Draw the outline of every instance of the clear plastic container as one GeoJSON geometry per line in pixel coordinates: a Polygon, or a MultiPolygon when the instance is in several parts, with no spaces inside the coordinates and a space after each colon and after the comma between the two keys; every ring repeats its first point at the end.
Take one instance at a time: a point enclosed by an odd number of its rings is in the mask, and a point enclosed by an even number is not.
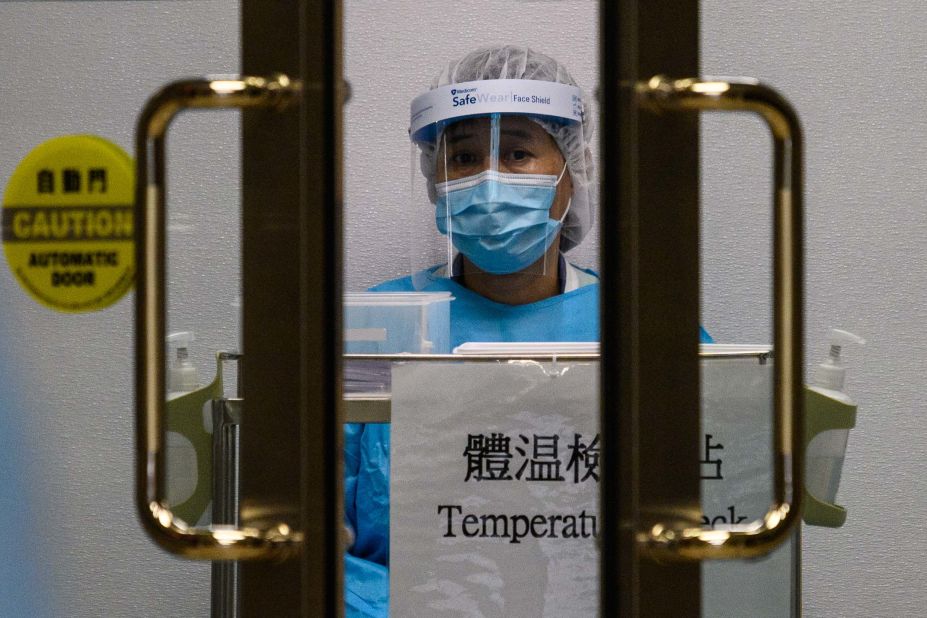
{"type": "MultiPolygon", "coordinates": [[[[423,293],[419,292],[395,293],[366,292],[344,294],[345,353],[353,354],[450,353],[450,301],[454,299],[449,292],[423,293]]],[[[385,361],[351,359],[344,364],[344,390],[346,395],[390,393],[390,363],[385,361]]]]}
{"type": "Polygon", "coordinates": [[[365,292],[344,294],[345,353],[371,354],[422,353],[429,354],[450,352],[450,302],[453,298],[449,292],[408,292],[394,293],[365,292]]]}

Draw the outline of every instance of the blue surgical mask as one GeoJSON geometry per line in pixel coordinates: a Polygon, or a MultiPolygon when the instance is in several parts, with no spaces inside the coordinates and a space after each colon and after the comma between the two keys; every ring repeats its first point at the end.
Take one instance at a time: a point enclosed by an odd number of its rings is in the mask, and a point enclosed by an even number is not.
{"type": "Polygon", "coordinates": [[[450,234],[455,247],[482,270],[494,274],[508,274],[523,270],[541,258],[552,244],[569,209],[569,203],[561,220],[552,220],[549,216],[558,185],[566,169],[566,164],[560,175],[522,174],[502,173],[488,170],[472,176],[437,184],[436,217],[437,228],[444,235],[450,234]]]}

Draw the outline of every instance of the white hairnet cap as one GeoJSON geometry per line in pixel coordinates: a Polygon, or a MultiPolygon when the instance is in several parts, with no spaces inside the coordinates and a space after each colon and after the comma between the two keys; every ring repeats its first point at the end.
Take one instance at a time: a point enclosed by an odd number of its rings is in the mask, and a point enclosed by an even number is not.
{"type": "MultiPolygon", "coordinates": [[[[561,237],[561,249],[566,252],[580,244],[593,225],[596,199],[596,188],[593,157],[588,145],[593,131],[592,114],[585,113],[581,124],[573,123],[564,125],[536,117],[529,117],[545,129],[554,139],[566,160],[573,185],[572,204],[564,222],[561,237]]],[[[472,81],[500,79],[524,79],[546,81],[578,86],[565,67],[553,58],[523,46],[504,45],[477,49],[455,62],[451,62],[432,82],[431,89],[451,84],[472,81]]],[[[435,160],[435,144],[421,144],[421,169],[428,182],[429,194],[434,201],[435,160]]],[[[583,93],[583,108],[589,110],[587,96],[583,93]]]]}

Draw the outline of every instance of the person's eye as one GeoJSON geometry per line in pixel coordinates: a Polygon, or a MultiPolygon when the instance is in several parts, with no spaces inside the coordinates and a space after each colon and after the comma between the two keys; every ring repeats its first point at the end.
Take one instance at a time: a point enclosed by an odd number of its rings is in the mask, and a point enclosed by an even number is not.
{"type": "Polygon", "coordinates": [[[451,159],[451,163],[456,166],[469,166],[477,163],[477,158],[475,154],[470,152],[459,152],[452,155],[451,159]]]}
{"type": "Polygon", "coordinates": [[[531,153],[529,151],[522,149],[513,149],[509,154],[509,160],[515,162],[525,162],[531,157],[531,153]]]}

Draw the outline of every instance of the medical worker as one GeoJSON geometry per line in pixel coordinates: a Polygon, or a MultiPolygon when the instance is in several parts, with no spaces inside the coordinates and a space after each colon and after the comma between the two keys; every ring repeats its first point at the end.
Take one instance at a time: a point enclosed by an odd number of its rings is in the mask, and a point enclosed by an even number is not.
{"type": "MultiPolygon", "coordinates": [[[[420,152],[421,169],[434,212],[434,234],[446,240],[446,260],[371,288],[382,292],[449,291],[454,298],[450,306],[452,347],[468,341],[597,341],[599,337],[599,279],[594,272],[570,264],[563,254],[581,243],[593,224],[596,186],[589,142],[593,126],[585,97],[563,65],[548,56],[518,45],[479,49],[450,64],[433,82],[430,90],[412,101],[410,137],[420,152]]],[[[345,575],[347,616],[386,616],[389,609],[389,426],[384,424],[350,425],[345,430],[345,521],[356,537],[346,556],[345,575]]]]}

